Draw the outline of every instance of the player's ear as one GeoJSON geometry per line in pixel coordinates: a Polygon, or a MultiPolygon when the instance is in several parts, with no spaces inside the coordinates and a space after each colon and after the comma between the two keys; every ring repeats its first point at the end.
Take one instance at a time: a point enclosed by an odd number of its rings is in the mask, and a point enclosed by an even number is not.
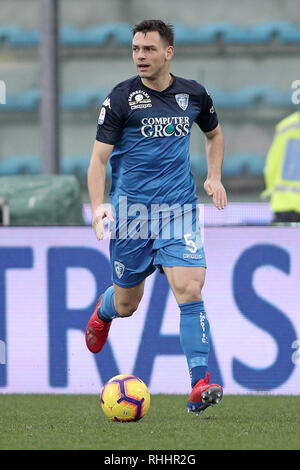
{"type": "Polygon", "coordinates": [[[174,54],[174,47],[170,45],[169,45],[166,50],[166,60],[171,60],[174,54]]]}

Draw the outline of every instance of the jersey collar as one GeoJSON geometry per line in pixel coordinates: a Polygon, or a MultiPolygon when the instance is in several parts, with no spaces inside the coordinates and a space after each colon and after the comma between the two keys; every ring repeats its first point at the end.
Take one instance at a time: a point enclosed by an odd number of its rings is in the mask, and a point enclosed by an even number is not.
{"type": "Polygon", "coordinates": [[[161,91],[160,91],[150,88],[143,84],[142,80],[141,80],[140,76],[137,76],[138,79],[141,86],[148,91],[152,93],[156,93],[161,94],[168,92],[175,84],[176,78],[171,72],[170,74],[173,79],[170,85],[165,89],[161,91]]]}

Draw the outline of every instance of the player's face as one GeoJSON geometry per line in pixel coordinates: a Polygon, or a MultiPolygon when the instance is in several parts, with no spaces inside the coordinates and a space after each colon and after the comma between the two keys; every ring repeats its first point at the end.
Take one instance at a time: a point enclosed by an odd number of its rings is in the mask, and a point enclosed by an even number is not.
{"type": "Polygon", "coordinates": [[[173,46],[168,46],[164,40],[162,39],[157,31],[145,33],[140,32],[136,33],[133,38],[132,46],[133,54],[133,60],[137,68],[140,77],[150,80],[155,80],[165,73],[169,73],[169,62],[173,56],[174,50],[173,46]]]}

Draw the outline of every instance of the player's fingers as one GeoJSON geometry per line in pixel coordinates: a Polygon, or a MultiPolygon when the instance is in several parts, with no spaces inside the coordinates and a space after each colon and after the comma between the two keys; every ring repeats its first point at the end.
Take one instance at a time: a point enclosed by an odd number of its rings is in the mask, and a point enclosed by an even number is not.
{"type": "Polygon", "coordinates": [[[108,218],[110,222],[114,222],[114,218],[110,210],[106,210],[105,213],[106,217],[108,218]]]}
{"type": "Polygon", "coordinates": [[[220,209],[220,194],[218,190],[216,190],[213,195],[213,202],[216,208],[220,209]]]}
{"type": "Polygon", "coordinates": [[[213,202],[216,208],[219,209],[220,209],[220,205],[216,192],[213,196],[213,202]]]}
{"type": "Polygon", "coordinates": [[[222,187],[221,194],[221,204],[224,209],[227,204],[227,197],[225,188],[222,187]]]}
{"type": "Polygon", "coordinates": [[[98,240],[102,240],[104,236],[104,229],[102,220],[97,220],[93,225],[94,231],[98,240]]]}
{"type": "Polygon", "coordinates": [[[93,226],[94,231],[96,235],[97,239],[102,240],[104,236],[104,231],[103,218],[100,216],[96,216],[93,220],[92,224],[93,226]]]}
{"type": "Polygon", "coordinates": [[[222,189],[217,190],[214,194],[213,201],[215,205],[219,210],[224,209],[227,203],[226,193],[225,192],[222,187],[222,189]]]}

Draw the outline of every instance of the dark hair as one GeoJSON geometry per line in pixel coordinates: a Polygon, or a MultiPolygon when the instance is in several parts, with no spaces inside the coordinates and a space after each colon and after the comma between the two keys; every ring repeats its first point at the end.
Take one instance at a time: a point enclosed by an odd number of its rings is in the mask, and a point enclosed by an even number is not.
{"type": "Polygon", "coordinates": [[[135,25],[132,29],[133,37],[137,32],[141,32],[145,34],[149,32],[157,31],[160,35],[162,39],[166,41],[168,45],[174,46],[174,30],[172,24],[167,24],[160,20],[145,20],[135,25]]]}

